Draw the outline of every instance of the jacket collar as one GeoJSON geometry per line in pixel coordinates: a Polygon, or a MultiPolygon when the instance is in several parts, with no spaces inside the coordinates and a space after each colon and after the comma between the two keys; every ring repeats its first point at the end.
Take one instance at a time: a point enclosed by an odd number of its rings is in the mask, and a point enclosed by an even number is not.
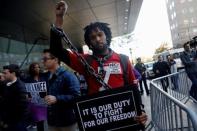
{"type": "Polygon", "coordinates": [[[51,79],[53,75],[58,76],[62,73],[61,72],[65,71],[64,70],[64,68],[60,66],[61,67],[58,67],[56,71],[54,72],[56,73],[50,73],[50,75],[49,79],[51,79]]]}
{"type": "Polygon", "coordinates": [[[5,85],[10,86],[13,84],[18,80],[16,78],[16,80],[9,82],[5,85]]]}

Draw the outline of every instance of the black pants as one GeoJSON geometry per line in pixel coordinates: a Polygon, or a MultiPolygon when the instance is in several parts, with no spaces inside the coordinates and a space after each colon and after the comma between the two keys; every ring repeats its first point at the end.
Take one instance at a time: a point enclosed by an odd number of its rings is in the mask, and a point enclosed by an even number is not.
{"type": "Polygon", "coordinates": [[[44,131],[44,121],[38,121],[40,122],[36,122],[37,127],[37,131],[44,131]]]}
{"type": "Polygon", "coordinates": [[[161,81],[162,87],[165,92],[167,92],[167,87],[168,89],[169,83],[168,78],[162,78],[161,81]]]}
{"type": "Polygon", "coordinates": [[[142,82],[143,82],[146,92],[146,94],[149,94],[149,92],[147,84],[146,77],[144,76],[141,77],[143,78],[139,81],[140,87],[140,91],[143,92],[144,91],[143,88],[142,82]]]}

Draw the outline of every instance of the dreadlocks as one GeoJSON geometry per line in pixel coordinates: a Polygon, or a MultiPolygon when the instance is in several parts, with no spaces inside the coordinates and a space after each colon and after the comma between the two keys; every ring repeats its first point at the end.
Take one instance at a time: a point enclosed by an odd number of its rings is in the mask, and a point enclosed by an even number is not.
{"type": "Polygon", "coordinates": [[[111,41],[112,37],[111,29],[107,26],[109,26],[109,24],[100,22],[94,22],[96,23],[91,23],[87,26],[84,28],[85,33],[84,36],[85,42],[89,47],[90,45],[90,40],[89,36],[92,31],[98,28],[104,32],[106,36],[107,45],[110,46],[111,41]]]}

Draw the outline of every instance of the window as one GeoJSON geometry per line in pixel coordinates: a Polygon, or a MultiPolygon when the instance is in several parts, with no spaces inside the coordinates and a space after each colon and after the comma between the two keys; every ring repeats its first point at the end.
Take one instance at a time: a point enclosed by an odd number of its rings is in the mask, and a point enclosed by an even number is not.
{"type": "Polygon", "coordinates": [[[185,8],[186,9],[182,9],[182,13],[185,14],[187,13],[187,9],[185,8]]]}
{"type": "Polygon", "coordinates": [[[170,4],[169,9],[172,10],[172,6],[170,4]]]}
{"type": "Polygon", "coordinates": [[[184,0],[180,0],[180,3],[184,3],[186,1],[184,0]]]}
{"type": "Polygon", "coordinates": [[[178,27],[178,23],[176,23],[175,25],[176,29],[178,27]]]}
{"type": "Polygon", "coordinates": [[[173,0],[171,5],[172,5],[173,8],[174,6],[174,2],[173,0]]]}
{"type": "Polygon", "coordinates": [[[189,10],[190,13],[193,13],[194,11],[193,7],[190,7],[189,10]]]}
{"type": "Polygon", "coordinates": [[[171,19],[173,20],[174,19],[174,15],[172,13],[171,15],[171,19]]]}
{"type": "Polygon", "coordinates": [[[191,21],[191,23],[195,23],[195,20],[192,16],[191,21]]]}
{"type": "Polygon", "coordinates": [[[171,28],[171,30],[175,29],[175,27],[176,29],[175,24],[172,24],[170,28],[171,28]]]}
{"type": "Polygon", "coordinates": [[[190,23],[189,22],[186,18],[184,21],[185,26],[186,25],[190,23]]]}
{"type": "Polygon", "coordinates": [[[178,38],[177,34],[174,34],[174,39],[177,39],[178,38]]]}
{"type": "Polygon", "coordinates": [[[173,29],[175,29],[175,25],[173,25],[173,29]]]}
{"type": "Polygon", "coordinates": [[[174,2],[173,0],[169,7],[169,8],[171,11],[173,7],[174,9],[174,2]]]}
{"type": "Polygon", "coordinates": [[[168,0],[166,0],[166,3],[168,3],[168,0]]]}
{"type": "Polygon", "coordinates": [[[176,12],[174,12],[174,19],[176,16],[176,12]]]}

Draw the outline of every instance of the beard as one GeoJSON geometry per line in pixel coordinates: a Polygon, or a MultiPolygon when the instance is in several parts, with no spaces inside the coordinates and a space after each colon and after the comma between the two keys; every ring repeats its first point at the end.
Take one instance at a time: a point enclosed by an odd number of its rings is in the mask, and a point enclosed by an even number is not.
{"type": "Polygon", "coordinates": [[[100,54],[101,55],[105,53],[109,47],[107,43],[103,43],[105,44],[96,44],[92,46],[92,50],[94,54],[100,54]]]}

